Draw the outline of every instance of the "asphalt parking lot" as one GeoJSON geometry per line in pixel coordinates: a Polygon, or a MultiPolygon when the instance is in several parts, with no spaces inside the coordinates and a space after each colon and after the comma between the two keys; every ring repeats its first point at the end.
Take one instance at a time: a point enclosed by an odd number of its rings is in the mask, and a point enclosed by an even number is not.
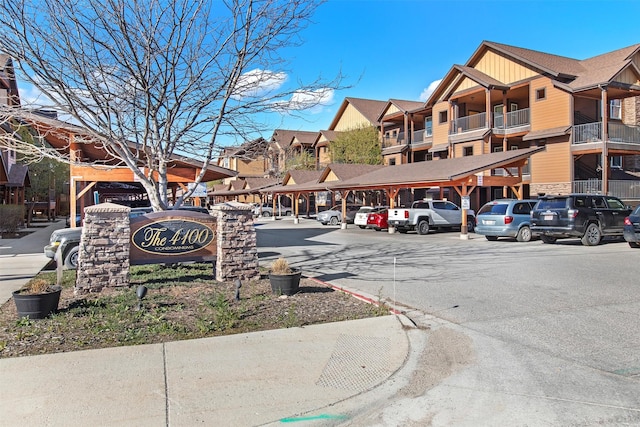
{"type": "Polygon", "coordinates": [[[554,420],[554,425],[589,425],[593,422],[640,425],[640,322],[639,263],[640,249],[631,249],[625,241],[608,241],[596,247],[583,247],[577,238],[551,245],[536,241],[521,243],[511,240],[488,241],[482,236],[470,234],[468,240],[461,240],[459,232],[434,233],[424,236],[362,230],[352,225],[345,230],[302,219],[295,225],[291,219],[257,221],[259,256],[263,265],[281,254],[309,275],[420,310],[470,339],[473,355],[465,369],[426,391],[432,406],[455,407],[462,424],[481,421],[480,406],[501,404],[513,409],[514,425],[530,422],[554,420]],[[473,421],[464,417],[464,407],[475,408],[473,421]]]}

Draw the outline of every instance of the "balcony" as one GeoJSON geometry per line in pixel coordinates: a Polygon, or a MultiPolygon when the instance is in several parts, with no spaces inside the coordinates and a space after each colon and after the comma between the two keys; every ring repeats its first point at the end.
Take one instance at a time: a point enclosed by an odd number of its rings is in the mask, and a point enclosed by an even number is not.
{"type": "MultiPolygon", "coordinates": [[[[632,144],[636,144],[640,145],[640,127],[634,126],[628,126],[618,123],[608,123],[608,141],[611,142],[632,144]]],[[[573,126],[573,144],[579,144],[597,142],[603,142],[602,122],[589,123],[573,126]]]]}
{"type": "Polygon", "coordinates": [[[405,144],[404,143],[404,137],[403,133],[400,133],[400,134],[394,137],[383,137],[382,142],[382,148],[383,150],[389,148],[401,145],[405,144]]]}
{"type": "Polygon", "coordinates": [[[458,134],[475,130],[487,128],[486,117],[486,113],[480,113],[472,115],[463,117],[453,120],[453,127],[450,134],[458,134]]]}
{"type": "Polygon", "coordinates": [[[494,117],[493,132],[496,134],[508,134],[528,130],[530,126],[530,109],[526,108],[510,112],[506,114],[495,114],[494,117]]]}
{"type": "MultiPolygon", "coordinates": [[[[623,200],[640,200],[640,181],[630,180],[608,180],[608,195],[617,197],[623,200]]],[[[602,194],[602,181],[599,179],[590,179],[588,180],[577,180],[573,182],[573,187],[572,191],[578,193],[602,194]]]]}

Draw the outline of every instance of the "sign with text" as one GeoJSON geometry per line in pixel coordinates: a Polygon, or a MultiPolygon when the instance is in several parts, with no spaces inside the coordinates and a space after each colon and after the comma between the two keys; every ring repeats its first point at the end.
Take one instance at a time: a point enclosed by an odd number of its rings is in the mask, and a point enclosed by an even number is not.
{"type": "Polygon", "coordinates": [[[210,215],[202,213],[178,210],[155,212],[139,216],[131,219],[130,264],[174,263],[188,261],[211,261],[215,259],[217,245],[216,234],[216,219],[210,215]]]}

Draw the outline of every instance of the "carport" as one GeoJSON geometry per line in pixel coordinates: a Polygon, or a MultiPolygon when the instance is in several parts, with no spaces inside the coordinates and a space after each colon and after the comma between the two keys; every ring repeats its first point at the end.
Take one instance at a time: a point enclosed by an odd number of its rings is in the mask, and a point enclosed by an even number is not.
{"type": "MultiPolygon", "coordinates": [[[[122,164],[123,162],[110,156],[101,146],[102,142],[87,137],[86,132],[83,128],[55,119],[35,114],[24,113],[18,118],[23,122],[27,123],[41,135],[58,152],[67,156],[70,163],[70,206],[72,227],[76,226],[75,222],[78,203],[82,212],[85,206],[91,205],[93,200],[89,192],[100,182],[119,183],[137,183],[136,176],[130,168],[122,164]]],[[[201,163],[197,160],[175,155],[168,167],[167,179],[170,190],[175,201],[177,189],[188,191],[188,183],[193,183],[201,172],[201,163]]],[[[235,176],[237,172],[211,164],[205,169],[202,183],[235,176]]],[[[139,166],[142,171],[147,174],[144,160],[140,160],[139,166]]],[[[139,150],[139,156],[143,157],[144,153],[139,150]]],[[[136,150],[132,143],[131,150],[136,150]]]]}
{"type": "MultiPolygon", "coordinates": [[[[464,201],[479,186],[509,187],[519,199],[523,199],[522,184],[522,170],[532,155],[545,150],[545,146],[505,151],[476,156],[470,156],[382,167],[378,167],[370,171],[348,179],[288,186],[284,185],[267,190],[273,194],[284,193],[299,194],[320,191],[330,191],[339,192],[342,196],[342,217],[345,218],[346,210],[346,197],[351,191],[364,190],[382,190],[386,193],[391,208],[395,207],[395,199],[401,189],[437,187],[452,187],[464,201]],[[483,175],[486,170],[504,168],[509,176],[483,175]],[[510,168],[517,169],[517,174],[511,173],[510,168]]],[[[467,208],[463,206],[463,222],[462,234],[466,235],[466,220],[467,208]]],[[[298,211],[296,207],[295,213],[297,218],[298,211]]],[[[345,165],[353,167],[357,165],[345,165]]]]}

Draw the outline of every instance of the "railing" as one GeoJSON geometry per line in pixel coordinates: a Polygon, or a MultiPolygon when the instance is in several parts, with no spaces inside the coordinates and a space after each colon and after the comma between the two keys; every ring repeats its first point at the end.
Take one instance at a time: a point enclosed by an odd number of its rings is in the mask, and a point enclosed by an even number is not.
{"type": "MultiPolygon", "coordinates": [[[[513,167],[511,168],[499,168],[491,170],[491,176],[502,176],[506,177],[511,176],[518,176],[518,167],[513,167]]],[[[522,169],[522,176],[530,175],[530,167],[528,162],[522,169]]]]}
{"type": "MultiPolygon", "coordinates": [[[[608,180],[608,195],[614,196],[624,200],[629,200],[640,199],[640,181],[632,180],[608,180]]],[[[573,181],[573,192],[580,193],[602,194],[602,180],[598,179],[588,179],[590,180],[573,181]]]]}
{"type": "Polygon", "coordinates": [[[423,130],[416,130],[418,131],[414,131],[412,135],[412,141],[411,139],[412,144],[416,144],[420,143],[424,141],[424,137],[425,131],[423,130]]]}
{"type": "Polygon", "coordinates": [[[486,113],[480,113],[469,116],[463,117],[453,120],[453,128],[450,134],[456,134],[470,131],[478,129],[486,128],[486,113]]]}
{"type": "Polygon", "coordinates": [[[397,136],[395,137],[383,137],[382,142],[382,148],[388,148],[400,145],[401,141],[399,137],[397,136]]]}
{"type": "Polygon", "coordinates": [[[602,141],[602,122],[593,123],[578,125],[573,126],[573,143],[576,144],[592,142],[598,142],[602,141]]]}
{"type": "Polygon", "coordinates": [[[609,141],[616,142],[622,142],[627,143],[640,144],[640,128],[636,126],[628,126],[618,123],[608,123],[608,129],[609,141]]]}
{"type": "Polygon", "coordinates": [[[527,108],[509,112],[505,115],[501,114],[495,114],[494,119],[494,129],[508,129],[530,125],[530,110],[531,109],[527,108]]]}
{"type": "MultiPolygon", "coordinates": [[[[612,142],[618,142],[634,144],[640,144],[640,128],[636,126],[627,126],[616,122],[608,124],[608,140],[612,142]]],[[[573,143],[576,144],[592,142],[602,142],[603,139],[602,126],[601,122],[592,123],[573,126],[573,143]]]]}

